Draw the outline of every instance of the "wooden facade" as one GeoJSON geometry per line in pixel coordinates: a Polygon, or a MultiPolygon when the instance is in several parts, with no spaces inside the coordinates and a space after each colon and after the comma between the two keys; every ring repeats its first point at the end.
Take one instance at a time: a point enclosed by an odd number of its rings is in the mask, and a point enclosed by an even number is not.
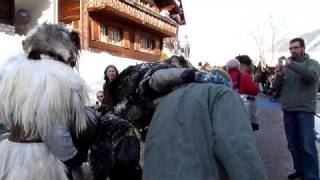
{"type": "Polygon", "coordinates": [[[83,49],[90,49],[96,51],[106,51],[114,55],[146,61],[154,61],[160,59],[162,47],[163,38],[176,36],[178,25],[178,23],[169,17],[160,16],[160,12],[163,6],[158,6],[154,0],[126,0],[59,0],[59,22],[61,22],[69,25],[74,29],[79,31],[81,35],[81,41],[83,49]]]}
{"type": "Polygon", "coordinates": [[[71,25],[74,30],[78,30],[79,29],[80,17],[80,0],[61,0],[57,3],[59,3],[58,14],[58,21],[63,23],[66,24],[71,25]]]}
{"type": "Polygon", "coordinates": [[[0,0],[0,23],[4,24],[13,25],[14,23],[14,2],[16,1],[12,0],[0,0]]]}

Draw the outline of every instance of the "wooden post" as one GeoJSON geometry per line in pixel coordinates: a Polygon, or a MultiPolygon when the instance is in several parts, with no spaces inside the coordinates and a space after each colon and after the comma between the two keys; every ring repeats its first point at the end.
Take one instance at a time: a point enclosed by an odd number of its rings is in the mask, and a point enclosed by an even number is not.
{"type": "Polygon", "coordinates": [[[80,0],[80,20],[79,29],[82,39],[81,38],[81,43],[82,49],[86,49],[86,51],[89,47],[90,34],[89,33],[89,14],[87,8],[88,10],[88,0],[80,0]]]}

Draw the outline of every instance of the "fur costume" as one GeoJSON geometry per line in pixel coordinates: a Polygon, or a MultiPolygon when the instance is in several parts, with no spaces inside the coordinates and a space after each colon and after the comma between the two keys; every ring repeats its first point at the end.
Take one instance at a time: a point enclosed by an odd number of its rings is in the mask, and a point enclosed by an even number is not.
{"type": "MultiPolygon", "coordinates": [[[[86,83],[74,72],[71,66],[75,66],[78,58],[78,52],[76,43],[74,43],[73,35],[61,26],[55,25],[43,24],[31,31],[23,42],[23,46],[26,54],[15,58],[18,59],[6,67],[1,78],[0,91],[0,120],[11,132],[9,139],[5,140],[0,143],[0,180],[58,180],[67,180],[67,168],[63,162],[52,151],[44,140],[48,135],[53,126],[59,125],[68,129],[67,133],[71,136],[80,136],[83,131],[86,130],[89,120],[86,114],[85,106],[88,99],[86,83]]],[[[58,146],[51,146],[59,151],[63,151],[66,149],[57,149],[65,144],[63,140],[58,146]]],[[[53,132],[52,134],[58,134],[61,132],[53,132]]]]}
{"type": "Polygon", "coordinates": [[[148,103],[157,98],[163,95],[153,91],[142,95],[141,88],[143,81],[149,78],[155,72],[162,69],[175,68],[192,68],[192,65],[182,57],[174,56],[164,62],[139,64],[134,66],[130,66],[120,73],[118,77],[110,84],[110,93],[116,104],[114,108],[106,113],[106,115],[101,118],[99,134],[97,139],[91,149],[90,158],[90,162],[91,168],[95,175],[95,179],[104,180],[109,174],[114,162],[113,155],[115,147],[121,138],[123,137],[130,127],[143,130],[149,125],[154,110],[148,108],[148,103]]]}
{"type": "Polygon", "coordinates": [[[154,112],[154,109],[150,109],[148,104],[154,100],[170,92],[179,85],[195,81],[200,82],[207,82],[215,84],[223,84],[230,87],[230,78],[227,73],[218,70],[210,72],[201,72],[195,73],[196,71],[189,62],[182,57],[174,56],[164,62],[139,64],[134,66],[130,66],[120,73],[118,77],[110,84],[109,89],[110,93],[116,104],[114,108],[108,111],[101,119],[101,128],[97,139],[91,149],[90,160],[91,167],[96,180],[105,180],[113,166],[114,160],[115,148],[124,135],[130,127],[139,129],[142,136],[145,136],[149,124],[154,112]]]}

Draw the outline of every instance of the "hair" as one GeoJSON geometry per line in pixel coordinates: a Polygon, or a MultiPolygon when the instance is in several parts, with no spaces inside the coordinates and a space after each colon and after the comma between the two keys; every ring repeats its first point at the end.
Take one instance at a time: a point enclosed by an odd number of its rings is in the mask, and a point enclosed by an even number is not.
{"type": "Polygon", "coordinates": [[[107,75],[107,72],[109,68],[114,68],[116,72],[116,76],[118,76],[119,73],[118,72],[117,68],[113,65],[108,65],[105,70],[104,73],[104,79],[106,84],[109,84],[109,80],[110,81],[107,75]]]}
{"type": "Polygon", "coordinates": [[[235,57],[240,63],[241,64],[252,65],[252,61],[250,57],[247,55],[237,55],[239,56],[235,57]]]}
{"type": "Polygon", "coordinates": [[[300,46],[304,48],[305,48],[305,43],[303,39],[301,38],[295,38],[291,40],[290,39],[290,44],[295,42],[299,42],[300,46]]]}
{"type": "Polygon", "coordinates": [[[239,55],[235,58],[240,62],[240,71],[243,71],[247,73],[252,74],[254,70],[253,71],[253,66],[252,59],[247,55],[239,55]]]}

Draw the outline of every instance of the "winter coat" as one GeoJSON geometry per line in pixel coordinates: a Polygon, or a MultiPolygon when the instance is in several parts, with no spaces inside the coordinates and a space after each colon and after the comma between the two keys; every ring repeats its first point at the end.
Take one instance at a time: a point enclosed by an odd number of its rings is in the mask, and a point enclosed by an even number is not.
{"type": "Polygon", "coordinates": [[[237,94],[225,86],[206,83],[192,83],[175,90],[163,98],[158,106],[150,124],[145,147],[145,156],[143,180],[203,180],[205,179],[218,180],[223,166],[231,180],[264,180],[268,179],[261,159],[258,153],[255,142],[255,137],[252,131],[249,118],[242,101],[237,94]]]}
{"type": "Polygon", "coordinates": [[[254,82],[253,81],[250,75],[246,73],[242,73],[237,69],[229,69],[228,72],[232,80],[234,90],[235,89],[239,89],[239,94],[245,94],[255,96],[258,94],[258,89],[254,82]],[[238,85],[238,80],[240,74],[240,78],[239,81],[240,85],[238,85]]]}
{"type": "Polygon", "coordinates": [[[111,106],[111,107],[115,105],[110,93],[109,88],[109,84],[104,83],[106,84],[103,85],[104,97],[102,101],[102,104],[109,106],[111,106]]]}
{"type": "Polygon", "coordinates": [[[289,65],[287,67],[282,75],[277,75],[275,80],[273,84],[276,89],[281,89],[281,98],[282,108],[287,111],[296,111],[311,112],[315,112],[316,104],[316,97],[318,85],[318,82],[320,74],[320,66],[318,62],[314,60],[310,59],[308,55],[299,58],[295,60],[289,65]]]}

